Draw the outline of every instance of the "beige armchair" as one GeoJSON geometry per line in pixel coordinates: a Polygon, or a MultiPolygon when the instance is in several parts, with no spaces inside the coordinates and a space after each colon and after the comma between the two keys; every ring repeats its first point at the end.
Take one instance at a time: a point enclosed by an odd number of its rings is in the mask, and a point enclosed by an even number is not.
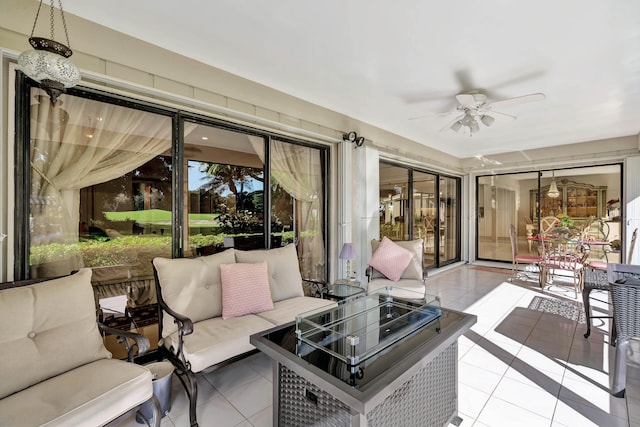
{"type": "MultiPolygon", "coordinates": [[[[105,425],[149,400],[153,409],[153,426],[160,426],[160,409],[157,399],[153,396],[152,375],[148,369],[136,364],[114,359],[104,346],[99,325],[96,321],[96,309],[91,282],[91,269],[82,269],[73,275],[36,283],[32,281],[0,283],[0,426],[100,426],[105,425]]],[[[149,348],[148,340],[140,335],[116,331],[126,339],[135,338],[140,352],[149,348]]]]}
{"type": "MultiPolygon", "coordinates": [[[[371,266],[367,266],[366,275],[368,280],[367,289],[369,293],[383,290],[389,286],[396,290],[396,295],[401,296],[398,292],[400,290],[407,290],[409,295],[417,293],[425,295],[426,291],[426,285],[427,273],[424,269],[424,242],[422,238],[408,241],[396,241],[392,242],[409,251],[414,255],[398,281],[393,281],[371,266]]],[[[375,239],[371,241],[373,257],[380,244],[380,241],[375,239]]]]}

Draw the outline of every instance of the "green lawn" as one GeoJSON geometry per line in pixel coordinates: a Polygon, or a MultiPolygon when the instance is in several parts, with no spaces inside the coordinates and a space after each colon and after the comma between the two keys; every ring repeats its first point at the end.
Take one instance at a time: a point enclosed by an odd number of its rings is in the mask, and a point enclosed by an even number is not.
{"type": "MultiPolygon", "coordinates": [[[[139,224],[162,225],[171,225],[171,211],[155,209],[150,210],[114,212],[104,212],[105,217],[110,221],[134,221],[139,224]]],[[[193,213],[195,214],[189,214],[189,222],[190,226],[206,228],[219,226],[216,220],[218,214],[193,213]]]]}

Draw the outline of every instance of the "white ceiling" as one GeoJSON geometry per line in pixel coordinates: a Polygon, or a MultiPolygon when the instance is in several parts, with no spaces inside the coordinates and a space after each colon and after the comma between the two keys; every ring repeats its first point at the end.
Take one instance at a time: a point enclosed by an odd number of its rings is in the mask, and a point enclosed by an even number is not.
{"type": "Polygon", "coordinates": [[[234,0],[146,1],[114,0],[100,2],[81,0],[64,0],[65,11],[182,54],[462,158],[637,134],[640,130],[640,0],[541,0],[524,2],[504,0],[404,0],[397,2],[386,0],[234,0]],[[519,117],[514,121],[494,124],[471,137],[440,129],[455,116],[428,116],[414,121],[409,118],[454,110],[456,94],[473,89],[481,90],[494,100],[541,92],[547,96],[543,101],[505,107],[499,111],[519,117]]]}

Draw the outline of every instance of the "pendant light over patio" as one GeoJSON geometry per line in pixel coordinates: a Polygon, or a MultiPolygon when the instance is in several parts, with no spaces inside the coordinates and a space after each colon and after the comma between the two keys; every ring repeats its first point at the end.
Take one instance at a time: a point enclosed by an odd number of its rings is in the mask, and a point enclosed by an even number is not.
{"type": "Polygon", "coordinates": [[[66,88],[74,87],[80,80],[80,73],[77,67],[68,59],[73,53],[70,47],[68,33],[61,0],[57,0],[66,39],[67,46],[54,40],[54,0],[50,1],[50,39],[33,36],[43,0],[40,0],[29,41],[34,50],[29,50],[21,53],[18,59],[19,66],[26,75],[39,83],[41,88],[50,96],[52,103],[55,103],[60,94],[64,93],[66,88]]]}
{"type": "Polygon", "coordinates": [[[560,195],[555,179],[554,171],[552,171],[552,180],[548,191],[547,196],[551,198],[558,198],[560,195]]]}

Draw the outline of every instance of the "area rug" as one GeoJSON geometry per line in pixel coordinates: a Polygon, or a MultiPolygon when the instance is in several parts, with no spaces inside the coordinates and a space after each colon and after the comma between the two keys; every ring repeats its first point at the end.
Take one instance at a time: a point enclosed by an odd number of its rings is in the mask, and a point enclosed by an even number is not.
{"type": "Polygon", "coordinates": [[[565,318],[579,323],[586,324],[586,319],[582,304],[577,302],[563,301],[556,299],[546,298],[538,296],[534,296],[528,307],[529,309],[558,315],[565,318]]]}

